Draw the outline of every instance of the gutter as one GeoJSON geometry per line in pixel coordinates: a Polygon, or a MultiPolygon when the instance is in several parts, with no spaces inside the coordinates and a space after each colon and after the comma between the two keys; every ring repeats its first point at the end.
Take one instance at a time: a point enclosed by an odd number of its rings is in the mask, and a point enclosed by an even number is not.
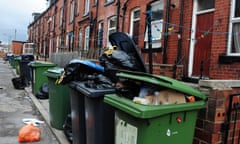
{"type": "Polygon", "coordinates": [[[123,33],[125,26],[124,28],[125,24],[125,18],[127,7],[127,3],[128,5],[129,0],[127,0],[124,4],[122,10],[123,10],[122,23],[122,31],[123,33]]]}
{"type": "Polygon", "coordinates": [[[120,11],[121,5],[120,0],[118,0],[116,4],[117,6],[117,18],[116,31],[119,32],[119,23],[120,15],[120,11]]]}
{"type": "MultiPolygon", "coordinates": [[[[181,62],[182,48],[182,38],[181,37],[178,39],[178,43],[177,58],[177,64],[180,64],[181,62]]],[[[180,17],[180,24],[178,25],[182,26],[183,24],[183,19],[184,5],[184,0],[181,1],[180,17]]],[[[179,32],[177,33],[181,36],[182,36],[182,27],[179,27],[179,32]]]]}

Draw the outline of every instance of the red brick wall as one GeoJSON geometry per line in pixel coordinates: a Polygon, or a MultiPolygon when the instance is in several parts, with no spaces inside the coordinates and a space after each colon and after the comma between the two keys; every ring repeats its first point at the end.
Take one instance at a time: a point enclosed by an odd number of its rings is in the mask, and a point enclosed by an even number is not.
{"type": "MultiPolygon", "coordinates": [[[[227,52],[227,42],[228,38],[227,34],[213,34],[212,54],[211,60],[210,71],[210,78],[217,79],[240,79],[240,64],[239,62],[230,64],[220,64],[218,63],[219,55],[227,52]]],[[[217,32],[228,32],[230,9],[230,0],[226,0],[228,1],[215,1],[216,5],[215,7],[216,9],[214,13],[214,19],[216,24],[216,28],[214,30],[217,32]]]]}
{"type": "MultiPolygon", "coordinates": [[[[171,7],[169,16],[171,24],[175,24],[174,29],[176,32],[181,28],[179,27],[184,27],[183,31],[181,35],[182,39],[182,43],[181,44],[182,48],[180,61],[178,64],[184,65],[183,70],[183,75],[187,77],[188,73],[189,53],[190,41],[187,39],[190,38],[191,32],[193,1],[189,0],[184,1],[184,10],[183,12],[184,16],[183,23],[184,24],[180,25],[180,14],[181,4],[182,0],[170,0],[170,4],[176,4],[175,8],[171,7]]],[[[221,64],[218,62],[220,53],[226,53],[227,49],[227,38],[228,38],[226,34],[213,34],[212,48],[211,52],[210,67],[210,79],[240,79],[240,62],[229,64],[221,64]]],[[[40,42],[42,45],[42,49],[44,48],[43,41],[47,40],[44,34],[47,32],[47,17],[53,15],[56,11],[56,27],[54,31],[56,35],[51,38],[57,38],[55,37],[61,33],[58,23],[59,25],[60,8],[64,6],[65,8],[65,14],[67,17],[65,21],[66,23],[65,27],[67,32],[71,32],[73,29],[73,24],[69,24],[70,9],[70,5],[71,1],[69,1],[64,5],[62,0],[58,0],[56,3],[56,7],[54,6],[50,7],[43,15],[41,19],[44,25],[44,29],[42,29],[42,24],[39,25],[41,30],[36,35],[41,35],[35,41],[37,42],[37,46],[40,46],[40,42]]],[[[117,9],[116,2],[118,1],[114,1],[114,3],[107,5],[105,4],[105,0],[99,0],[99,10],[97,15],[96,12],[96,4],[95,6],[92,0],[90,6],[90,11],[93,12],[93,18],[97,18],[95,22],[95,27],[98,27],[98,22],[103,21],[104,23],[104,31],[103,38],[104,36],[103,47],[107,45],[107,34],[108,20],[112,15],[116,16],[117,9]]],[[[139,42],[139,50],[144,47],[144,43],[143,39],[145,30],[145,21],[146,15],[144,14],[146,11],[146,5],[151,2],[154,2],[151,0],[140,0],[136,1],[129,1],[127,7],[125,18],[124,32],[129,32],[129,27],[131,10],[140,6],[141,12],[140,20],[141,20],[139,33],[142,38],[139,42]]],[[[230,0],[223,1],[215,1],[214,22],[216,25],[214,29],[215,32],[228,32],[228,28],[230,7],[230,0]]],[[[76,1],[76,11],[78,11],[76,15],[74,26],[75,32],[75,50],[77,49],[79,28],[84,26],[89,25],[89,16],[83,16],[84,7],[84,3],[78,4],[79,1],[76,1]]],[[[178,39],[178,34],[172,32],[168,37],[168,43],[166,48],[167,60],[166,64],[174,64],[177,59],[178,39]]],[[[153,64],[162,64],[162,52],[157,53],[153,54],[153,64]]],[[[91,44],[90,46],[93,48],[96,36],[95,31],[92,31],[91,44]]],[[[144,59],[147,64],[148,61],[148,54],[142,54],[144,59]]],[[[120,17],[119,25],[119,29],[121,32],[122,21],[122,17],[120,17]]],[[[121,9],[125,1],[121,1],[121,9]]],[[[34,27],[35,28],[39,27],[36,24],[34,27]]],[[[167,8],[165,5],[165,11],[167,8]]],[[[122,8],[121,10],[121,16],[122,14],[122,8]]],[[[157,69],[153,71],[159,71],[157,69]]]]}
{"type": "MultiPolygon", "coordinates": [[[[200,110],[195,130],[194,144],[223,144],[225,139],[224,137],[225,135],[225,131],[224,127],[226,123],[227,119],[227,113],[229,106],[229,95],[231,94],[240,93],[240,89],[239,88],[235,88],[233,89],[223,90],[219,90],[209,89],[208,101],[205,109],[200,110]]],[[[230,141],[232,137],[233,125],[233,120],[230,125],[229,131],[230,131],[229,135],[229,139],[230,141]]],[[[240,131],[239,127],[240,123],[240,117],[239,115],[237,122],[238,128],[236,134],[240,131]]],[[[238,139],[239,135],[235,135],[235,144],[239,143],[238,139]]],[[[238,102],[240,102],[240,99],[238,99],[238,102]]],[[[233,118],[234,115],[230,116],[233,118]]]]}
{"type": "Polygon", "coordinates": [[[25,42],[16,41],[12,41],[12,52],[13,54],[18,55],[22,54],[22,50],[23,44],[25,42]]]}
{"type": "Polygon", "coordinates": [[[153,69],[153,74],[156,74],[172,78],[179,80],[183,79],[182,78],[183,72],[183,66],[181,65],[164,64],[154,64],[153,69]]]}

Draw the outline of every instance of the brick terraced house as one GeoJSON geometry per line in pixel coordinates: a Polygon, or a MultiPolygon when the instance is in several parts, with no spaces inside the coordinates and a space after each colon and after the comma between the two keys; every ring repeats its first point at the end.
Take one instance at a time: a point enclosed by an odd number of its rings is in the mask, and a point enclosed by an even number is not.
{"type": "Polygon", "coordinates": [[[240,93],[240,0],[51,0],[48,9],[36,17],[32,23],[28,26],[28,41],[35,43],[37,51],[40,56],[49,57],[52,53],[73,52],[78,52],[79,58],[86,59],[98,59],[102,48],[109,47],[110,43],[108,37],[111,33],[118,32],[125,32],[129,34],[137,45],[142,56],[150,72],[163,75],[190,82],[198,82],[200,89],[206,91],[208,98],[208,102],[206,108],[200,112],[195,132],[194,144],[210,144],[228,143],[232,142],[239,143],[240,131],[240,115],[235,119],[232,118],[237,115],[233,106],[228,104],[233,101],[234,105],[238,105],[239,95],[235,97],[232,95],[240,93]],[[238,123],[234,132],[234,122],[238,123]],[[148,29],[152,30],[149,36],[148,29]]]}

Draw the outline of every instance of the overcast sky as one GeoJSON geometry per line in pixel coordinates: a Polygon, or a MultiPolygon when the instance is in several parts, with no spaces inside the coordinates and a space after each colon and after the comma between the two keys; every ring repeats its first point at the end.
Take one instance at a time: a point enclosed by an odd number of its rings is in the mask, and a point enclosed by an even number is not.
{"type": "Polygon", "coordinates": [[[6,44],[10,41],[15,40],[22,41],[26,41],[27,39],[27,28],[29,24],[33,21],[32,13],[37,12],[41,12],[45,11],[47,7],[47,3],[46,0],[0,0],[0,19],[1,17],[0,26],[0,40],[1,42],[6,44]]]}

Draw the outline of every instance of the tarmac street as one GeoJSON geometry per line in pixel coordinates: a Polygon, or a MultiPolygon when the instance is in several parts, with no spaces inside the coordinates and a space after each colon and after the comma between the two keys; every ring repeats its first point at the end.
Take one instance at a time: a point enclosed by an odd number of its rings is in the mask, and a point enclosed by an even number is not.
{"type": "MultiPolygon", "coordinates": [[[[34,104],[33,100],[30,98],[29,93],[25,90],[18,90],[14,88],[11,79],[15,77],[18,77],[15,73],[13,68],[11,67],[9,63],[5,63],[1,57],[0,62],[0,144],[18,144],[18,133],[21,127],[25,125],[22,121],[22,119],[27,118],[32,118],[37,119],[43,121],[45,120],[42,116],[38,109],[34,104]]],[[[55,135],[52,131],[47,122],[42,123],[44,124],[40,124],[39,128],[41,129],[41,138],[39,142],[34,142],[34,144],[59,144],[59,142],[55,135]]]]}

